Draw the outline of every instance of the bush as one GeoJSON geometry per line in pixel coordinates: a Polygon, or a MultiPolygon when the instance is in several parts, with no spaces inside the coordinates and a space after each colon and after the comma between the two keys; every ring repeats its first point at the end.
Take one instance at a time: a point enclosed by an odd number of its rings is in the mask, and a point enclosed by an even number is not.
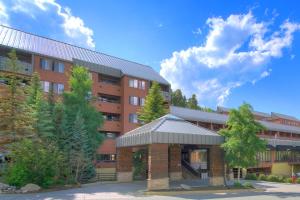
{"type": "Polygon", "coordinates": [[[292,183],[292,178],[286,178],[285,181],[287,183],[292,183]]]}
{"type": "Polygon", "coordinates": [[[256,174],[251,173],[247,173],[245,177],[246,180],[257,180],[257,178],[256,174]]]}
{"type": "Polygon", "coordinates": [[[273,175],[269,175],[268,177],[267,175],[267,181],[274,182],[285,182],[285,178],[280,176],[273,175]]]}
{"type": "Polygon", "coordinates": [[[254,188],[252,184],[250,182],[246,182],[242,185],[246,188],[254,188]]]}
{"type": "Polygon", "coordinates": [[[52,145],[46,145],[40,141],[34,141],[27,139],[21,141],[12,145],[10,157],[11,161],[8,165],[5,175],[5,179],[7,183],[14,186],[21,187],[29,183],[33,183],[45,188],[46,187],[56,184],[66,177],[67,167],[63,165],[65,164],[63,157],[59,151],[52,145]]]}
{"type": "Polygon", "coordinates": [[[239,182],[235,181],[234,183],[234,187],[237,187],[240,188],[244,186],[239,182]]]}
{"type": "Polygon", "coordinates": [[[300,184],[300,178],[297,178],[296,183],[300,184]]]}
{"type": "Polygon", "coordinates": [[[257,179],[257,180],[266,181],[267,180],[267,176],[263,174],[260,174],[257,179]]]}

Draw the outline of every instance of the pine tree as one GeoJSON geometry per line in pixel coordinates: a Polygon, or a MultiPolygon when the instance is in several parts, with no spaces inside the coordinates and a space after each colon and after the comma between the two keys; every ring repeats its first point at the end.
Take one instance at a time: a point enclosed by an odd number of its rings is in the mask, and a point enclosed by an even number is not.
{"type": "Polygon", "coordinates": [[[148,94],[146,97],[145,104],[139,112],[138,115],[139,120],[143,122],[144,123],[148,123],[166,114],[167,112],[164,106],[164,100],[162,95],[160,86],[157,82],[153,82],[148,94]]]}
{"type": "Polygon", "coordinates": [[[199,108],[197,98],[195,94],[193,94],[191,98],[188,99],[187,103],[187,107],[191,109],[200,109],[200,106],[199,108]]]}
{"type": "Polygon", "coordinates": [[[50,107],[43,97],[43,94],[41,86],[40,81],[39,75],[36,73],[34,73],[31,80],[29,88],[28,87],[29,94],[27,102],[32,108],[33,112],[33,117],[37,119],[34,125],[37,135],[41,138],[45,140],[53,140],[54,138],[54,128],[53,117],[50,111],[50,107]]]}
{"type": "Polygon", "coordinates": [[[15,51],[13,49],[8,55],[9,57],[7,65],[8,70],[12,72],[11,74],[7,75],[8,85],[7,87],[0,96],[0,118],[1,116],[0,125],[0,135],[7,137],[9,141],[13,140],[14,141],[21,137],[26,136],[31,136],[33,132],[33,126],[35,119],[31,116],[32,111],[30,106],[27,105],[26,101],[26,93],[24,92],[26,87],[22,81],[26,78],[20,74],[20,68],[15,51]]]}
{"type": "Polygon", "coordinates": [[[175,91],[171,93],[171,104],[175,106],[184,107],[186,107],[186,97],[183,95],[181,90],[179,89],[175,90],[175,91]]]}

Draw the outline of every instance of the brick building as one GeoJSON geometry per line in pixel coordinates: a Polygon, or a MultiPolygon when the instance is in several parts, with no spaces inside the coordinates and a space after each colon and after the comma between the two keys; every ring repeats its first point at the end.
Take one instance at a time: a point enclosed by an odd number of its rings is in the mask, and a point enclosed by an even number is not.
{"type": "MultiPolygon", "coordinates": [[[[198,176],[204,179],[217,175],[220,179],[221,160],[222,156],[217,143],[213,144],[199,142],[198,145],[193,142],[177,140],[173,143],[169,141],[166,146],[158,142],[151,147],[152,143],[134,144],[128,147],[121,142],[119,154],[117,156],[116,143],[116,138],[126,133],[122,138],[126,138],[130,132],[138,127],[137,111],[143,106],[147,93],[153,81],[158,82],[161,86],[162,91],[167,107],[170,101],[170,84],[155,71],[151,67],[61,42],[47,38],[42,37],[4,26],[0,26],[0,72],[7,71],[6,66],[7,54],[11,49],[15,49],[22,69],[22,73],[30,77],[33,72],[39,72],[44,92],[48,93],[51,86],[57,95],[69,89],[68,81],[72,66],[79,65],[87,67],[93,81],[92,94],[98,98],[94,106],[104,115],[105,121],[103,127],[99,132],[105,133],[106,139],[97,152],[97,165],[99,173],[114,174],[117,168],[123,172],[130,172],[132,167],[126,160],[132,152],[136,146],[146,148],[149,155],[160,154],[159,148],[164,150],[161,155],[162,162],[168,160],[168,164],[161,168],[164,178],[172,177],[171,172],[181,172],[185,176],[198,176]],[[120,166],[116,161],[118,156],[120,162],[125,160],[125,166],[120,166]],[[214,159],[209,159],[213,154],[214,159]]],[[[292,171],[299,171],[300,157],[300,121],[294,117],[277,113],[265,113],[253,111],[254,117],[268,129],[264,133],[258,133],[260,137],[268,140],[268,150],[258,156],[259,164],[248,169],[248,171],[260,173],[271,173],[289,176],[292,171]]],[[[229,109],[220,107],[212,113],[170,106],[170,114],[192,123],[201,129],[193,130],[197,133],[205,134],[207,129],[215,133],[226,125],[229,109]]],[[[149,179],[158,179],[157,174],[152,174],[158,169],[151,169],[151,163],[160,163],[160,160],[148,160],[149,179]]],[[[0,80],[0,90],[6,83],[0,80]]],[[[184,135],[176,135],[176,137],[184,137],[184,135]]]]}

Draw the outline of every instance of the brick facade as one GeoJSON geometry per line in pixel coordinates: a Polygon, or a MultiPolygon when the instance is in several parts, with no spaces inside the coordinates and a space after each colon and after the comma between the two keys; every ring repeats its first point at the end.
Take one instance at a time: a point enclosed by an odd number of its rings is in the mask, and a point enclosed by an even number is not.
{"type": "Polygon", "coordinates": [[[223,185],[224,183],[224,178],[223,180],[224,172],[224,152],[221,148],[220,146],[214,145],[210,147],[209,152],[209,156],[210,180],[210,184],[213,185],[223,185]]]}
{"type": "Polygon", "coordinates": [[[171,180],[178,180],[182,179],[182,174],[181,157],[181,146],[177,144],[175,145],[170,145],[169,148],[169,176],[171,180]]]}

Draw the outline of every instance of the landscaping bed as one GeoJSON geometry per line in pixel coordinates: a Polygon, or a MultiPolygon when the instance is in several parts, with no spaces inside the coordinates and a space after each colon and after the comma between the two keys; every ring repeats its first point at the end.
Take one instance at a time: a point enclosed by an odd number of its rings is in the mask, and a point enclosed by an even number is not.
{"type": "MultiPolygon", "coordinates": [[[[286,183],[292,183],[293,181],[291,177],[278,176],[274,175],[269,175],[259,174],[257,177],[257,175],[252,173],[252,174],[250,173],[246,175],[245,180],[254,180],[267,181],[271,182],[286,183]]],[[[297,178],[295,181],[295,183],[300,184],[300,178],[297,178]]]]}

